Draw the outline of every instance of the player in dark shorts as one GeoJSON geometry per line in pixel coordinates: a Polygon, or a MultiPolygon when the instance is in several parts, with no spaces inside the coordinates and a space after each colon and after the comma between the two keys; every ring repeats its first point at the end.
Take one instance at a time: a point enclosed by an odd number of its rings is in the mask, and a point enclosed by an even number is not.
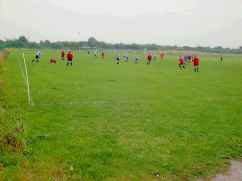
{"type": "Polygon", "coordinates": [[[185,69],[186,68],[185,65],[185,61],[184,56],[180,56],[179,59],[179,61],[178,65],[180,69],[185,69]]]}
{"type": "Polygon", "coordinates": [[[94,57],[98,57],[98,49],[95,49],[94,52],[94,57]]]}
{"type": "Polygon", "coordinates": [[[71,65],[72,66],[73,59],[74,57],[72,52],[70,50],[67,54],[67,65],[66,63],[67,66],[71,65]]]}
{"type": "Polygon", "coordinates": [[[220,56],[220,61],[223,62],[223,56],[220,56]]]}
{"type": "Polygon", "coordinates": [[[32,61],[32,63],[38,63],[39,62],[41,57],[41,53],[40,50],[38,50],[35,55],[35,57],[32,61]]]}
{"type": "Polygon", "coordinates": [[[198,72],[199,71],[200,59],[198,56],[195,56],[193,60],[194,72],[198,72]]]}
{"type": "Polygon", "coordinates": [[[120,56],[116,56],[116,64],[120,64],[120,56]]]}

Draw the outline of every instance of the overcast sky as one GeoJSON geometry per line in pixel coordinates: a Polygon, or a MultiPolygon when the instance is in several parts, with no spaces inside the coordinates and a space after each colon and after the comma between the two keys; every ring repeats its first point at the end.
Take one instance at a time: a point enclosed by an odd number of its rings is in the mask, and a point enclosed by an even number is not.
{"type": "Polygon", "coordinates": [[[145,0],[49,0],[0,0],[0,39],[9,38],[14,38],[20,35],[25,35],[31,40],[37,41],[47,39],[52,41],[61,40],[75,40],[73,41],[87,40],[89,36],[93,36],[100,40],[115,43],[119,42],[130,43],[155,43],[163,45],[215,46],[220,45],[224,47],[235,47],[242,46],[242,0],[145,0]]]}

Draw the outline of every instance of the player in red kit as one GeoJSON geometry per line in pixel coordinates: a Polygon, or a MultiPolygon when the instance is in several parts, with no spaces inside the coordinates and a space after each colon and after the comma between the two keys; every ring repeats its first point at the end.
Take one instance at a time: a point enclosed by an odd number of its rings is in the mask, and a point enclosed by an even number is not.
{"type": "Polygon", "coordinates": [[[197,72],[199,71],[200,59],[198,56],[196,56],[194,57],[192,63],[193,61],[194,71],[197,72]]]}
{"type": "Polygon", "coordinates": [[[72,62],[74,57],[72,52],[70,51],[68,51],[67,56],[67,66],[71,65],[72,67],[72,62]]]}
{"type": "Polygon", "coordinates": [[[180,56],[179,59],[179,63],[178,64],[180,69],[185,69],[186,68],[185,65],[185,61],[184,56],[180,56]]]}
{"type": "Polygon", "coordinates": [[[153,57],[151,52],[149,52],[147,56],[147,61],[148,59],[147,64],[150,64],[152,60],[153,57]]]}
{"type": "Polygon", "coordinates": [[[65,58],[65,52],[62,48],[61,53],[61,59],[64,60],[65,58]]]}

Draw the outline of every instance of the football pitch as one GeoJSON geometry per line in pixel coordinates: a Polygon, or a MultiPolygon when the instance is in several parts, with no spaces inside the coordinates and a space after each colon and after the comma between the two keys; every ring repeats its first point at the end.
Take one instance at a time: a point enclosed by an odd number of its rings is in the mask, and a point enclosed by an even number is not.
{"type": "MultiPolygon", "coordinates": [[[[236,55],[226,55],[221,63],[217,55],[200,54],[201,62],[199,73],[193,72],[192,65],[188,64],[185,70],[180,70],[177,65],[179,52],[167,54],[163,62],[158,58],[147,66],[142,52],[129,52],[130,59],[128,63],[123,61],[117,65],[115,61],[115,52],[107,51],[104,59],[88,55],[86,51],[74,52],[74,59],[73,66],[66,67],[65,61],[60,60],[60,51],[54,50],[42,50],[42,57],[40,63],[31,63],[35,52],[31,50],[16,50],[12,51],[5,64],[6,92],[10,111],[15,112],[20,111],[25,130],[26,148],[22,156],[16,156],[17,163],[13,166],[8,167],[5,173],[7,178],[15,178],[15,174],[22,175],[33,180],[41,180],[61,178],[62,180],[107,181],[175,180],[179,181],[194,180],[203,177],[207,177],[225,169],[230,159],[239,159],[242,155],[242,56],[236,55]],[[31,106],[28,102],[28,95],[26,83],[26,71],[22,55],[23,51],[25,55],[30,89],[31,106]],[[138,53],[141,59],[138,65],[134,63],[133,59],[138,53]],[[48,63],[51,57],[56,57],[58,61],[56,65],[48,63]]],[[[0,159],[8,159],[6,154],[0,159]]]]}

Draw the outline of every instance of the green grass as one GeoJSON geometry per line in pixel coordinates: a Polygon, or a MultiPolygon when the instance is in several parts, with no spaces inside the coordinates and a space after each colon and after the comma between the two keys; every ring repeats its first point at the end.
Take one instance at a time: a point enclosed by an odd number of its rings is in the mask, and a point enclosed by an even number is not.
{"type": "MultiPolygon", "coordinates": [[[[66,67],[64,62],[59,61],[57,65],[51,65],[47,62],[52,55],[59,57],[60,52],[47,50],[42,52],[43,56],[40,64],[30,64],[34,51],[25,54],[28,64],[32,96],[35,106],[28,106],[26,87],[22,77],[19,65],[23,67],[21,50],[14,50],[10,56],[6,64],[7,97],[10,110],[21,110],[23,114],[26,144],[26,150],[14,167],[6,167],[4,175],[9,178],[20,179],[15,175],[23,170],[29,179],[35,176],[46,175],[54,180],[58,175],[69,180],[82,179],[86,181],[119,180],[130,180],[134,181],[158,179],[151,174],[158,171],[161,175],[160,180],[194,180],[201,177],[211,176],[225,168],[229,159],[239,159],[242,155],[242,57],[234,55],[227,55],[222,64],[216,56],[208,55],[201,55],[201,68],[199,73],[194,73],[190,64],[185,71],[180,71],[177,67],[177,55],[168,55],[162,63],[158,59],[149,66],[142,61],[138,65],[132,62],[116,65],[113,54],[109,53],[105,60],[99,59],[89,56],[84,52],[75,52],[75,61],[73,67],[66,67]],[[23,166],[22,160],[27,161],[27,166],[23,166]],[[74,170],[70,171],[71,166],[74,170]]],[[[3,156],[2,160],[7,159],[3,156]]]]}

